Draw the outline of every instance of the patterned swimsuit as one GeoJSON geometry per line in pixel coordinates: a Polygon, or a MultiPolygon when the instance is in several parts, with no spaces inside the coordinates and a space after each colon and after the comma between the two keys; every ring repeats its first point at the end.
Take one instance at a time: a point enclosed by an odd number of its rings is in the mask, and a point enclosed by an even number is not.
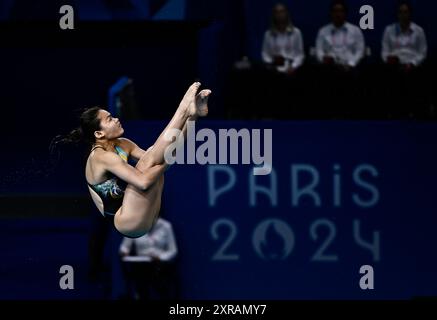
{"type": "MultiPolygon", "coordinates": [[[[103,216],[114,216],[115,214],[121,206],[123,201],[124,191],[126,187],[126,183],[121,180],[115,176],[113,174],[109,173],[110,178],[100,183],[92,185],[88,183],[92,190],[93,190],[99,195],[102,200],[103,204],[103,216]]],[[[128,161],[128,154],[120,147],[116,145],[115,149],[118,155],[126,162],[128,161]]],[[[95,146],[91,151],[91,152],[95,149],[102,146],[95,146]]]]}

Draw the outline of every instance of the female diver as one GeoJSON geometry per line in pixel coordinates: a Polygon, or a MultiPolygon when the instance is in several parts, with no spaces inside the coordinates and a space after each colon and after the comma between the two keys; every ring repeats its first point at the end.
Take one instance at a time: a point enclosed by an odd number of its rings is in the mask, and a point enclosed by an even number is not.
{"type": "Polygon", "coordinates": [[[161,205],[161,198],[164,182],[164,173],[168,167],[164,157],[165,150],[174,141],[165,137],[165,133],[172,129],[179,129],[185,140],[188,121],[193,121],[208,114],[208,107],[207,103],[211,90],[203,90],[197,93],[201,83],[195,82],[189,87],[171,120],[152,146],[145,151],[130,140],[122,137],[124,130],[119,120],[115,118],[107,111],[98,107],[86,109],[80,116],[80,127],[74,130],[70,134],[63,138],[61,142],[71,142],[81,140],[88,142],[92,147],[86,163],[85,175],[91,197],[98,209],[104,216],[113,215],[115,228],[125,236],[133,238],[146,234],[153,226],[156,221],[161,205]],[[136,161],[135,167],[128,164],[128,157],[136,161]]]}

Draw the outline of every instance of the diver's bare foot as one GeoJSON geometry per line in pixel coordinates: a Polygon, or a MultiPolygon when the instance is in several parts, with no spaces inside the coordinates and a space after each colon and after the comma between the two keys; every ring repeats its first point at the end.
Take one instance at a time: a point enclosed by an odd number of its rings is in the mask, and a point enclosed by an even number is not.
{"type": "Polygon", "coordinates": [[[210,93],[211,95],[211,90],[207,89],[206,89],[199,92],[196,97],[196,105],[195,103],[196,109],[196,115],[201,117],[205,117],[208,113],[208,100],[210,93]]]}
{"type": "Polygon", "coordinates": [[[196,112],[196,107],[195,102],[196,98],[196,94],[200,86],[200,82],[195,82],[189,87],[181,101],[179,106],[183,111],[187,113],[188,116],[192,116],[197,113],[196,112]]]}

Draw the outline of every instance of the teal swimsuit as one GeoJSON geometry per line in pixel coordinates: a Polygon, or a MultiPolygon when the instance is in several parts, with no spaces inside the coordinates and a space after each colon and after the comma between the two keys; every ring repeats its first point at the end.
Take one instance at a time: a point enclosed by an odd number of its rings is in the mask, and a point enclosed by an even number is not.
{"type": "MultiPolygon", "coordinates": [[[[124,191],[127,183],[125,183],[114,175],[109,172],[109,179],[97,184],[88,184],[100,197],[102,199],[103,205],[104,216],[114,216],[115,214],[121,206],[123,201],[124,191]]],[[[128,154],[120,147],[116,145],[115,149],[118,155],[126,162],[128,161],[128,154]]],[[[91,151],[91,152],[95,149],[102,146],[95,146],[91,151]]]]}

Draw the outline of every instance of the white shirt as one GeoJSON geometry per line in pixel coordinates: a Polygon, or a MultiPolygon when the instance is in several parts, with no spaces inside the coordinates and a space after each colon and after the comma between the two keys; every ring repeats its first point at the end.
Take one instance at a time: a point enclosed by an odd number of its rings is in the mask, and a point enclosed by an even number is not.
{"type": "Polygon", "coordinates": [[[262,47],[262,58],[265,63],[273,63],[273,56],[282,56],[287,60],[283,66],[277,66],[277,70],[281,72],[286,72],[290,66],[295,69],[299,67],[303,64],[304,58],[303,40],[301,31],[295,27],[288,27],[285,32],[280,32],[269,29],[265,32],[262,47]],[[290,64],[290,60],[292,60],[291,66],[290,64]]]}
{"type": "Polygon", "coordinates": [[[413,64],[417,66],[423,62],[427,54],[427,40],[423,29],[415,23],[410,23],[410,27],[406,32],[402,32],[398,23],[396,23],[386,27],[384,33],[382,41],[382,58],[386,63],[387,57],[392,55],[397,56],[402,64],[413,64]]]}
{"type": "Polygon", "coordinates": [[[120,248],[120,253],[125,254],[129,254],[134,243],[135,243],[137,256],[133,257],[124,257],[123,260],[128,261],[152,261],[152,256],[156,256],[163,261],[171,261],[177,254],[177,247],[172,227],[169,222],[161,218],[159,218],[154,226],[149,233],[141,237],[132,239],[125,237],[122,242],[120,248]]]}
{"type": "Polygon", "coordinates": [[[329,24],[321,28],[318,33],[316,41],[316,51],[317,59],[322,63],[324,56],[329,56],[333,57],[336,63],[355,67],[363,57],[365,52],[365,43],[364,36],[360,28],[347,22],[345,22],[340,28],[336,28],[333,24],[329,24]]]}

